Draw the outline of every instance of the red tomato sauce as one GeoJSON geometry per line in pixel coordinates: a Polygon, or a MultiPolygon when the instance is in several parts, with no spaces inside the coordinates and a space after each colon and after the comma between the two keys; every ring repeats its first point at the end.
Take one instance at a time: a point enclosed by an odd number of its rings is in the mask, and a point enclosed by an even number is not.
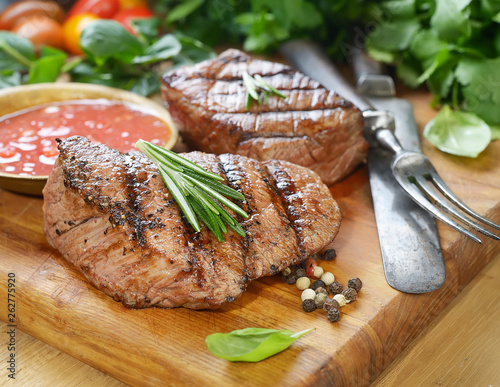
{"type": "Polygon", "coordinates": [[[135,149],[134,145],[140,138],[159,145],[165,144],[170,137],[170,129],[167,123],[142,107],[134,104],[114,102],[106,99],[68,101],[37,106],[10,114],[0,118],[0,172],[4,172],[22,175],[48,175],[52,168],[59,154],[55,138],[63,139],[75,135],[84,136],[95,142],[102,143],[121,152],[126,152],[135,149]]]}

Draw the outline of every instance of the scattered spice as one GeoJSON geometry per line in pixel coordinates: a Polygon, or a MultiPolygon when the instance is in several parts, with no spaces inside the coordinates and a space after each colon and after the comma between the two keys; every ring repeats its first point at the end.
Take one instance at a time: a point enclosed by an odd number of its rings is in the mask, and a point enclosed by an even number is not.
{"type": "Polygon", "coordinates": [[[324,271],[322,267],[320,266],[315,266],[313,270],[313,276],[317,278],[321,278],[324,273],[324,271]]]}
{"type": "Polygon", "coordinates": [[[296,280],[296,285],[298,289],[303,290],[304,290],[310,287],[311,283],[310,279],[307,277],[301,277],[296,280]]]}
{"type": "Polygon", "coordinates": [[[300,268],[296,270],[294,276],[295,274],[295,278],[298,279],[303,277],[307,277],[306,270],[302,268],[300,268]]]}
{"type": "Polygon", "coordinates": [[[327,249],[324,253],[320,258],[321,259],[327,261],[331,261],[335,259],[336,257],[336,250],[334,249],[327,249]]]}
{"type": "Polygon", "coordinates": [[[342,307],[346,305],[347,303],[347,301],[344,295],[342,294],[336,294],[333,298],[338,302],[340,307],[342,307]]]}
{"type": "Polygon", "coordinates": [[[338,309],[336,308],[330,308],[327,313],[327,315],[328,319],[332,322],[337,322],[340,318],[340,313],[338,309]]]}
{"type": "Polygon", "coordinates": [[[308,288],[302,291],[301,298],[303,302],[306,299],[312,299],[314,300],[316,296],[316,292],[312,289],[308,288]]]}
{"type": "Polygon", "coordinates": [[[335,281],[335,277],[334,277],[333,273],[329,272],[324,272],[320,278],[327,286],[334,282],[335,281]]]}
{"type": "Polygon", "coordinates": [[[328,291],[325,289],[327,288],[319,287],[315,289],[315,293],[318,294],[323,294],[328,295],[328,291]]]}
{"type": "Polygon", "coordinates": [[[341,294],[344,288],[342,284],[337,281],[333,281],[329,286],[329,290],[333,295],[340,294],[341,294]]]}
{"type": "Polygon", "coordinates": [[[347,304],[348,303],[357,299],[357,291],[353,288],[347,287],[342,293],[346,299],[347,304]]]}
{"type": "Polygon", "coordinates": [[[296,279],[294,275],[292,274],[288,276],[287,275],[286,280],[287,284],[291,285],[296,283],[296,279]]]}
{"type": "Polygon", "coordinates": [[[315,295],[314,301],[316,306],[316,308],[321,309],[323,308],[324,304],[328,297],[327,294],[320,293],[315,295]]]}
{"type": "Polygon", "coordinates": [[[323,309],[326,311],[330,310],[332,308],[339,309],[340,307],[338,301],[332,298],[326,300],[323,306],[323,309]]]}
{"type": "Polygon", "coordinates": [[[358,293],[361,290],[362,286],[362,281],[358,278],[353,278],[348,281],[348,287],[351,288],[355,289],[358,293]]]}
{"type": "Polygon", "coordinates": [[[325,284],[322,280],[318,279],[319,280],[315,280],[312,284],[312,289],[315,290],[318,288],[325,288],[326,290],[326,286],[325,284]]]}
{"type": "Polygon", "coordinates": [[[282,275],[286,277],[287,277],[292,274],[292,269],[291,271],[290,267],[288,267],[282,270],[282,275]]]}
{"type": "Polygon", "coordinates": [[[315,310],[316,309],[316,305],[314,300],[312,299],[307,299],[303,301],[302,306],[303,310],[308,313],[309,313],[315,310]]]}

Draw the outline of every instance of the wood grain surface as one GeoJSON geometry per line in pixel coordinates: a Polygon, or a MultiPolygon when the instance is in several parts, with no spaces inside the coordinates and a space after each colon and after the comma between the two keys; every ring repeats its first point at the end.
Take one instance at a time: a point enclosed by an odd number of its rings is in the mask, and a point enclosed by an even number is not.
{"type": "MultiPolygon", "coordinates": [[[[7,305],[7,273],[15,272],[17,281],[16,324],[17,328],[130,385],[188,384],[253,385],[369,385],[435,318],[500,250],[500,243],[484,239],[484,245],[477,245],[439,223],[438,228],[447,266],[447,280],[442,288],[432,293],[421,295],[409,295],[398,292],[388,286],[384,278],[366,170],[364,166],[346,180],[330,189],[338,201],[344,217],[340,232],[332,246],[337,250],[338,259],[321,265],[334,273],[339,281],[345,284],[349,278],[360,277],[365,285],[357,301],[343,307],[341,321],[332,325],[322,310],[307,314],[301,310],[299,290],[282,282],[277,276],[253,281],[244,297],[218,311],[166,310],[157,309],[141,310],[127,309],[91,287],[77,270],[65,262],[59,254],[47,245],[42,230],[42,199],[0,191],[0,305],[7,305]],[[250,326],[283,329],[301,330],[313,327],[317,329],[283,352],[260,363],[230,363],[212,356],[205,347],[204,338],[213,332],[225,332],[250,326]]],[[[452,189],[476,210],[500,222],[500,142],[496,141],[477,159],[465,159],[442,154],[424,142],[423,149],[452,189]]],[[[418,92],[406,95],[414,104],[420,129],[435,114],[428,106],[430,95],[418,92]]],[[[0,319],[7,322],[7,310],[4,306],[0,310],[0,319]]]]}

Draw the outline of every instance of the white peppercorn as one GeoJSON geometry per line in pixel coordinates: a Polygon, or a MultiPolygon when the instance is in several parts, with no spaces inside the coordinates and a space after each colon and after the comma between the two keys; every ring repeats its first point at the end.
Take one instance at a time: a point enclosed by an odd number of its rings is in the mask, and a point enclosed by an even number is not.
{"type": "Polygon", "coordinates": [[[301,295],[301,300],[303,301],[306,299],[315,299],[316,293],[313,289],[308,288],[304,290],[303,291],[301,295]]]}
{"type": "Polygon", "coordinates": [[[319,278],[324,274],[324,269],[320,266],[315,266],[313,270],[313,273],[314,277],[319,278]]]}
{"type": "Polygon", "coordinates": [[[337,294],[332,298],[338,302],[340,307],[341,307],[345,306],[347,302],[345,296],[341,294],[337,294]]]}
{"type": "Polygon", "coordinates": [[[319,309],[323,308],[324,304],[328,297],[326,294],[320,293],[318,295],[317,293],[314,299],[316,307],[319,309]]]}
{"type": "Polygon", "coordinates": [[[335,281],[335,277],[334,277],[333,273],[329,272],[324,272],[320,279],[328,286],[329,285],[335,281]]]}
{"type": "Polygon", "coordinates": [[[310,287],[311,283],[310,279],[307,277],[301,277],[296,280],[296,285],[299,290],[304,290],[310,287]]]}
{"type": "Polygon", "coordinates": [[[319,287],[315,289],[314,289],[316,294],[323,294],[328,295],[328,291],[325,289],[327,288],[319,287]]]}

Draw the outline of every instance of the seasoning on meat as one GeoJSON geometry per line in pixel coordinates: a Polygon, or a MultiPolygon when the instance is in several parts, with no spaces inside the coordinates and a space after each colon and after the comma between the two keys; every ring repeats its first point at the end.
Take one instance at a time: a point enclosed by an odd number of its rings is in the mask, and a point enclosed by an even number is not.
{"type": "Polygon", "coordinates": [[[238,50],[230,49],[213,59],[201,62],[193,66],[180,67],[165,74],[162,80],[162,94],[185,142],[195,149],[216,154],[230,153],[244,155],[258,160],[281,159],[305,166],[318,173],[325,184],[330,185],[342,179],[354,170],[366,158],[368,145],[363,136],[364,121],[361,112],[348,101],[299,72],[286,65],[253,58],[238,50]],[[246,89],[242,78],[245,72],[252,76],[259,75],[269,84],[288,98],[269,95],[265,104],[252,103],[247,111],[246,100],[246,89]]]}
{"type": "Polygon", "coordinates": [[[245,238],[229,229],[224,243],[220,243],[204,225],[199,233],[190,227],[161,178],[155,165],[139,152],[123,154],[104,145],[93,143],[82,137],[72,137],[59,143],[60,155],[44,189],[44,231],[48,242],[62,253],[64,258],[75,265],[94,286],[128,307],[142,308],[154,306],[162,307],[215,308],[235,300],[244,292],[249,282],[260,277],[276,274],[291,265],[298,264],[322,249],[334,239],[340,224],[341,214],[328,189],[314,172],[285,161],[272,160],[260,162],[237,155],[215,155],[196,152],[184,154],[186,158],[223,177],[227,185],[240,191],[246,197],[242,204],[250,218],[237,220],[247,233],[245,238]]]}

